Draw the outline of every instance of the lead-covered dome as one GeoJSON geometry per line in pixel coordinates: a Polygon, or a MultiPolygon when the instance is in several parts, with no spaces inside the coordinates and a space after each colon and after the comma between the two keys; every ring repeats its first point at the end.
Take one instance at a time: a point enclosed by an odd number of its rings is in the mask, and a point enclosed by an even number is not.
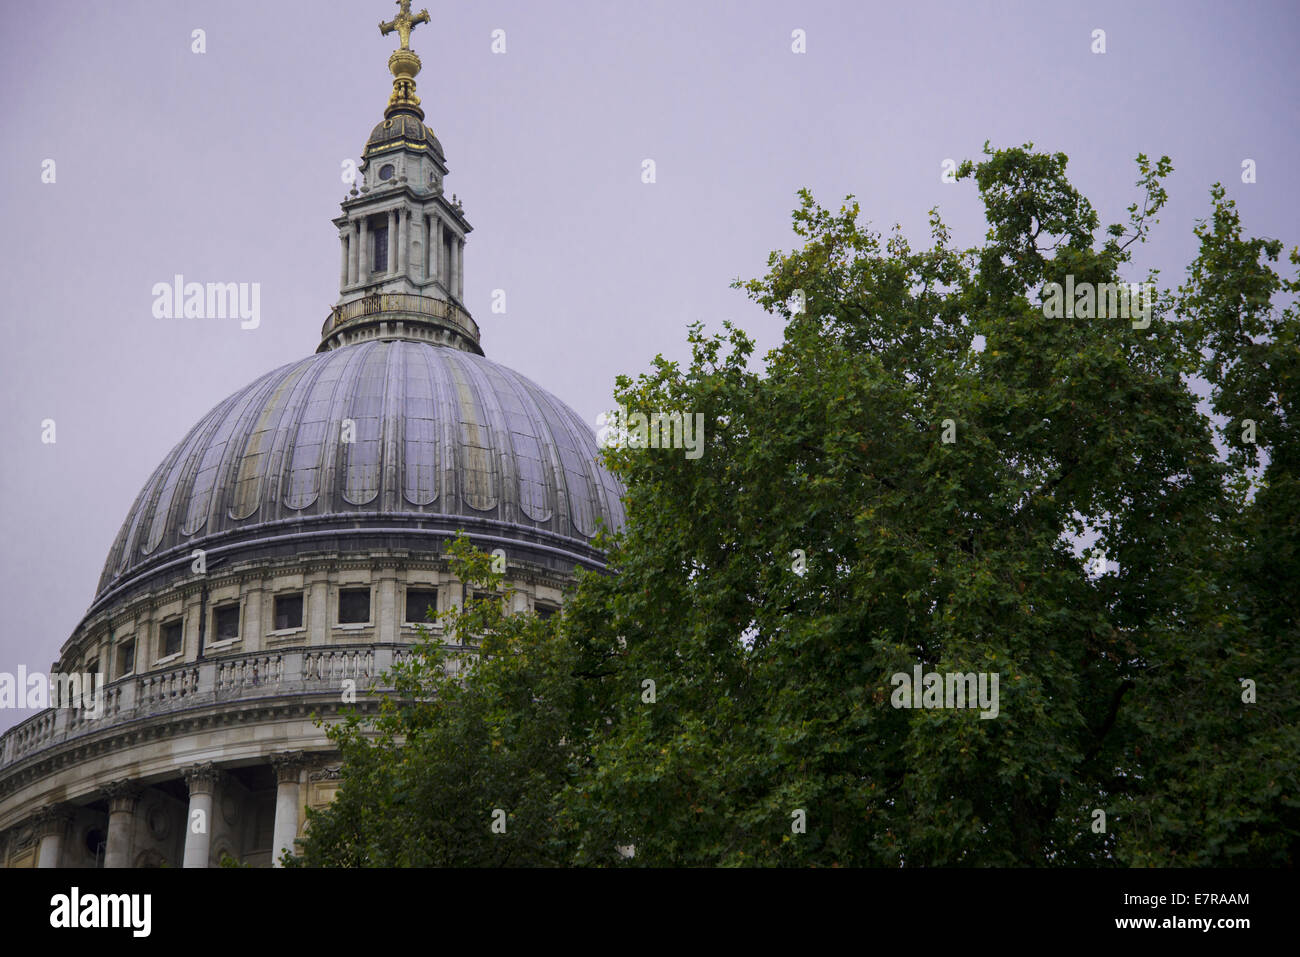
{"type": "Polygon", "coordinates": [[[315,526],[441,529],[473,528],[554,551],[596,555],[589,544],[600,523],[613,530],[624,523],[619,484],[599,463],[594,433],[572,409],[525,377],[477,354],[413,340],[373,340],[313,355],[270,372],[215,406],[180,442],[153,473],[126,518],[106,561],[94,604],[123,583],[182,560],[195,548],[208,549],[232,542],[302,539],[315,526]]]}
{"type": "Polygon", "coordinates": [[[411,113],[395,113],[376,125],[368,138],[363,154],[368,158],[377,153],[398,147],[404,147],[408,149],[428,149],[441,160],[445,158],[442,145],[433,132],[419,117],[411,113]]]}

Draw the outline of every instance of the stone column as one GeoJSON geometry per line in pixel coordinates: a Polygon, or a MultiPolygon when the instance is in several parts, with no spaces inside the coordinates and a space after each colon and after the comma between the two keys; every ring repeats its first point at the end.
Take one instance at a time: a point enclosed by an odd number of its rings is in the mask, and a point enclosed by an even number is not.
{"type": "Polygon", "coordinates": [[[381,643],[390,643],[397,640],[398,632],[399,615],[404,617],[404,609],[398,610],[397,595],[396,570],[391,566],[385,565],[378,570],[378,586],[376,590],[377,613],[374,617],[376,622],[376,640],[381,643]]]}
{"type": "Polygon", "coordinates": [[[425,279],[433,278],[430,264],[430,257],[433,245],[433,235],[432,222],[427,212],[421,212],[419,219],[419,226],[424,243],[421,265],[422,274],[420,278],[425,279]]]}
{"type": "Polygon", "coordinates": [[[366,218],[361,218],[359,222],[359,244],[358,255],[359,259],[358,282],[364,283],[369,280],[371,257],[369,249],[369,242],[366,218]]]}
{"type": "Polygon", "coordinates": [[[403,208],[397,212],[398,226],[397,272],[404,275],[407,269],[408,262],[409,236],[409,215],[407,209],[403,208]]]}
{"type": "Polygon", "coordinates": [[[388,211],[388,242],[386,272],[392,275],[396,270],[396,259],[398,242],[397,229],[397,211],[393,209],[388,211]]]}
{"type": "Polygon", "coordinates": [[[426,213],[420,213],[420,227],[424,232],[424,271],[424,278],[431,281],[433,277],[433,217],[426,213]]]}
{"type": "Polygon", "coordinates": [[[349,222],[348,265],[348,274],[347,279],[349,285],[358,282],[359,270],[360,228],[360,223],[357,219],[349,222]]]}
{"type": "Polygon", "coordinates": [[[448,253],[448,292],[452,297],[459,298],[457,290],[459,277],[458,245],[456,233],[451,232],[448,253]]]}
{"type": "Polygon", "coordinates": [[[313,644],[329,644],[332,625],[328,600],[328,573],[315,569],[304,576],[304,589],[306,593],[305,624],[308,640],[304,643],[313,644]]]}
{"type": "Polygon", "coordinates": [[[348,285],[350,273],[350,258],[349,249],[350,229],[342,229],[339,234],[341,246],[340,285],[341,289],[348,285]]]}
{"type": "Polygon", "coordinates": [[[63,843],[72,815],[67,808],[57,805],[41,807],[35,815],[36,831],[39,842],[37,857],[37,868],[59,868],[61,864],[63,843]]]}
{"type": "Polygon", "coordinates": [[[211,832],[212,826],[213,795],[220,772],[212,762],[195,765],[183,772],[189,791],[189,804],[186,821],[186,831],[182,866],[186,868],[207,868],[209,863],[211,832]]]}
{"type": "Polygon", "coordinates": [[[463,251],[464,241],[459,237],[453,238],[453,245],[455,257],[455,295],[457,299],[463,301],[463,251]]]}
{"type": "Polygon", "coordinates": [[[134,831],[134,816],[141,790],[135,782],[125,780],[110,783],[105,789],[109,798],[109,819],[104,864],[105,868],[125,868],[131,866],[134,831]]]}
{"type": "Polygon", "coordinates": [[[277,787],[272,850],[272,867],[281,867],[280,856],[286,848],[291,854],[295,852],[294,841],[297,835],[301,810],[300,775],[306,760],[302,751],[280,753],[270,758],[276,775],[277,787]]]}
{"type": "Polygon", "coordinates": [[[244,620],[241,633],[243,650],[247,652],[262,650],[263,618],[263,596],[265,592],[264,581],[258,580],[244,590],[245,606],[244,620]]]}
{"type": "Polygon", "coordinates": [[[439,217],[436,221],[436,243],[431,242],[433,261],[433,277],[445,286],[446,284],[443,256],[444,244],[444,223],[439,217]]]}

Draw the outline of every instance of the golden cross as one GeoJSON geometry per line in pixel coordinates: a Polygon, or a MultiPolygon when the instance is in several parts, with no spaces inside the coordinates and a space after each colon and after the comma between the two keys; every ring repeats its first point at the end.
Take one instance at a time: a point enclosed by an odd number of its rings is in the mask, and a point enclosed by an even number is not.
{"type": "Polygon", "coordinates": [[[379,24],[381,35],[385,36],[395,30],[399,32],[401,43],[400,49],[409,50],[409,40],[412,29],[418,24],[431,22],[427,9],[423,9],[413,17],[410,12],[410,0],[396,0],[399,7],[399,12],[392,21],[379,24]]]}

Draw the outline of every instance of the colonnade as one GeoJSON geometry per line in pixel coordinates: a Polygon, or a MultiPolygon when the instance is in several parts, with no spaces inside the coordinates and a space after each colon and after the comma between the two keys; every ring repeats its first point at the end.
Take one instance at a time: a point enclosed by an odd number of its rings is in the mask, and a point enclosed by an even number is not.
{"type": "Polygon", "coordinates": [[[386,260],[379,269],[372,260],[373,240],[370,227],[372,216],[360,216],[349,221],[340,231],[341,252],[340,289],[368,283],[372,275],[407,276],[413,280],[434,279],[457,299],[463,299],[463,260],[464,238],[436,214],[414,212],[406,207],[398,207],[377,215],[385,217],[388,240],[386,260]],[[419,244],[419,269],[412,269],[411,252],[419,244]]]}
{"type": "MultiPolygon", "coordinates": [[[[182,867],[208,868],[212,852],[214,803],[226,773],[214,761],[187,766],[180,772],[189,795],[186,809],[182,867]]],[[[294,852],[303,812],[302,777],[317,756],[295,751],[271,755],[270,761],[276,780],[274,823],[272,834],[271,861],[273,867],[281,867],[280,858],[285,849],[294,852]]],[[[108,820],[103,862],[105,868],[132,867],[137,849],[131,845],[136,831],[136,817],[146,785],[132,780],[118,780],[100,789],[107,796],[108,820]]],[[[35,862],[39,868],[59,868],[64,857],[64,847],[78,808],[74,805],[65,803],[40,807],[31,818],[37,843],[35,862]]]]}

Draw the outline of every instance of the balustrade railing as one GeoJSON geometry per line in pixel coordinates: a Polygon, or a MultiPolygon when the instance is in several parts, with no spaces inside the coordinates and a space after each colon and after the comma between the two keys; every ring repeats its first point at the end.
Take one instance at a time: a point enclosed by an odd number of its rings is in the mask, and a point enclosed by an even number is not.
{"type": "Polygon", "coordinates": [[[384,645],[316,647],[230,656],[183,664],[166,670],[125,677],[102,687],[102,699],[95,712],[70,707],[45,709],[0,735],[0,769],[51,746],[82,736],[97,733],[128,721],[211,704],[280,695],[313,694],[339,687],[344,680],[355,680],[357,690],[363,694],[398,658],[409,655],[404,646],[384,645]]]}
{"type": "Polygon", "coordinates": [[[455,305],[435,298],[405,293],[376,293],[334,307],[322,328],[322,337],[327,336],[340,327],[354,320],[366,317],[392,314],[395,320],[402,314],[428,317],[440,320],[456,328],[477,341],[479,337],[479,330],[475,321],[455,305]]]}

